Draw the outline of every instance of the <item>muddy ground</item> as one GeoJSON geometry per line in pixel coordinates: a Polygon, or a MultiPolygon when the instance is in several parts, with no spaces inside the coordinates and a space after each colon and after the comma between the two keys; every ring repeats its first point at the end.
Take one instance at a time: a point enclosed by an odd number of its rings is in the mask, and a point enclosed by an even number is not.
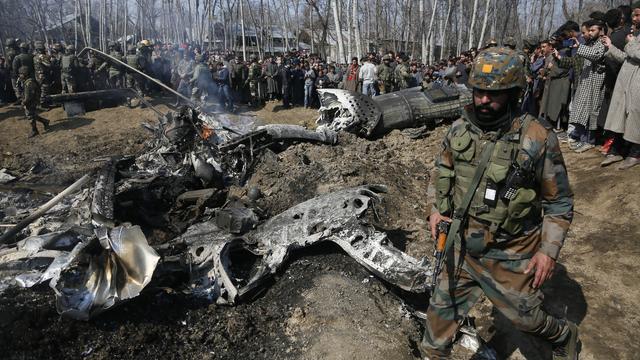
{"type": "MultiPolygon", "coordinates": [[[[139,297],[84,323],[58,317],[52,292],[46,284],[30,290],[12,289],[0,295],[0,347],[3,358],[30,359],[53,358],[90,358],[333,359],[419,359],[416,344],[422,330],[420,322],[408,315],[398,291],[380,282],[334,246],[321,245],[297,253],[284,270],[277,274],[256,299],[232,308],[197,302],[172,289],[150,289],[139,297]]],[[[639,167],[622,173],[612,168],[599,168],[600,156],[595,150],[581,155],[564,152],[576,200],[576,216],[555,277],[544,287],[546,308],[555,315],[564,315],[581,325],[582,359],[635,359],[640,351],[638,340],[640,291],[636,283],[640,265],[640,231],[637,219],[640,212],[639,167]]],[[[432,245],[425,232],[432,191],[428,185],[434,157],[445,130],[444,126],[435,129],[425,138],[412,140],[397,131],[373,142],[342,133],[337,146],[298,144],[281,153],[264,152],[246,186],[233,188],[229,193],[242,197],[249,186],[257,186],[265,196],[257,204],[270,216],[318,194],[360,184],[385,184],[388,189],[381,207],[379,226],[389,233],[394,245],[417,257],[430,255],[432,245]]],[[[99,158],[139,152],[149,134],[140,124],[155,121],[156,115],[149,109],[112,108],[89,112],[81,119],[67,119],[60,108],[42,114],[52,120],[52,131],[34,139],[26,139],[29,127],[17,107],[0,108],[0,167],[21,176],[21,180],[0,190],[34,193],[44,202],[52,193],[100,164],[99,158]]],[[[514,331],[486,300],[471,312],[482,335],[505,359],[549,359],[548,345],[514,331]]],[[[259,111],[242,110],[241,114],[270,123],[291,123],[313,126],[316,112],[299,108],[287,111],[270,102],[259,111]]],[[[472,355],[457,347],[455,358],[466,359],[472,355]]],[[[155,100],[159,110],[166,111],[168,107],[155,100]]],[[[409,303],[419,304],[423,299],[414,296],[409,303]]]]}

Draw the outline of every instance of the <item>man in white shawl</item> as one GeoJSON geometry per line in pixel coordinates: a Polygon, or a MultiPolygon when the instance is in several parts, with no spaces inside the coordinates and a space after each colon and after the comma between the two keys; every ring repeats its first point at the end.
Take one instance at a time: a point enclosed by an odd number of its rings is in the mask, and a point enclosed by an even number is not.
{"type": "Polygon", "coordinates": [[[621,135],[617,138],[618,144],[611,145],[611,151],[603,162],[603,166],[616,162],[621,161],[625,151],[620,149],[628,148],[625,160],[618,167],[621,171],[640,164],[640,39],[637,35],[640,31],[640,0],[632,4],[632,21],[635,33],[627,36],[624,51],[613,46],[609,38],[604,38],[603,42],[608,49],[606,56],[623,63],[617,78],[605,124],[605,129],[621,135]],[[623,146],[618,142],[624,142],[623,146]]]}

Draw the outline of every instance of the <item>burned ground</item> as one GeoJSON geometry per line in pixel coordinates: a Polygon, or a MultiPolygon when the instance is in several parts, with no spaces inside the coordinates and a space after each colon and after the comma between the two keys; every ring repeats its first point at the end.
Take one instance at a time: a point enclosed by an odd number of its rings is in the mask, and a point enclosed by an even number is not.
{"type": "MultiPolygon", "coordinates": [[[[399,359],[416,359],[415,342],[419,340],[421,324],[408,316],[395,293],[335,247],[323,244],[296,254],[254,300],[232,307],[201,303],[169,288],[150,287],[144,294],[85,323],[66,319],[56,314],[53,294],[46,285],[26,290],[8,290],[0,296],[0,346],[4,358],[168,358],[399,359]]],[[[625,172],[598,168],[600,157],[593,151],[585,155],[567,154],[566,159],[576,199],[576,217],[560,259],[561,265],[553,280],[545,286],[545,306],[556,315],[564,315],[581,324],[582,359],[634,359],[640,350],[637,340],[639,291],[635,278],[640,269],[640,250],[637,217],[640,212],[640,193],[637,188],[638,168],[625,172]]],[[[265,152],[258,160],[252,177],[245,186],[232,188],[229,195],[243,198],[250,187],[257,187],[263,195],[257,204],[270,216],[316,195],[359,184],[384,184],[388,187],[379,225],[389,233],[395,245],[417,258],[430,254],[432,246],[425,233],[430,198],[429,174],[445,128],[439,127],[424,139],[412,140],[397,132],[373,141],[341,133],[338,146],[299,144],[279,153],[265,152]]],[[[156,121],[154,113],[147,109],[112,108],[87,113],[84,119],[65,119],[60,108],[43,114],[53,120],[54,131],[27,141],[28,125],[16,107],[0,108],[0,141],[1,165],[25,180],[0,189],[6,193],[22,186],[27,202],[44,202],[58,189],[101,163],[92,160],[106,156],[137,153],[149,134],[139,124],[156,121]]],[[[471,312],[482,335],[497,350],[501,358],[522,359],[548,358],[548,346],[513,330],[486,300],[471,312]]],[[[281,111],[270,104],[255,115],[267,122],[282,122],[312,125],[315,113],[307,110],[281,111]]],[[[457,358],[469,358],[462,350],[457,348],[457,358]]]]}

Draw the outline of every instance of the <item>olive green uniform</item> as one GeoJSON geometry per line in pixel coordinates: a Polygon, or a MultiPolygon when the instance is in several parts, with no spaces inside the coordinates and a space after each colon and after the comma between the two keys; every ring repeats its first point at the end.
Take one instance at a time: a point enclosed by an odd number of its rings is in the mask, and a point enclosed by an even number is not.
{"type": "MultiPolygon", "coordinates": [[[[111,63],[108,68],[108,82],[110,88],[120,88],[124,87],[121,67],[115,63],[111,63]]],[[[112,50],[109,55],[118,60],[124,62],[123,55],[118,51],[112,50]]]]}
{"type": "Polygon", "coordinates": [[[389,93],[393,91],[393,86],[394,70],[388,65],[383,63],[378,65],[377,69],[378,83],[380,94],[389,93]]]}
{"type": "Polygon", "coordinates": [[[73,53],[62,55],[61,62],[61,75],[62,93],[75,93],[77,90],[77,86],[76,77],[78,76],[79,64],[77,57],[73,53]]]}
{"type": "Polygon", "coordinates": [[[261,102],[260,89],[260,83],[262,76],[262,70],[259,64],[255,62],[250,64],[248,71],[248,76],[246,82],[249,86],[250,96],[250,100],[253,105],[261,102]]]}
{"type": "Polygon", "coordinates": [[[50,57],[46,54],[42,53],[38,53],[34,58],[34,66],[36,79],[40,87],[41,104],[46,104],[46,96],[50,95],[52,86],[52,69],[50,57]]]}
{"type": "Polygon", "coordinates": [[[30,121],[32,129],[32,134],[34,135],[38,133],[36,122],[40,122],[45,125],[47,129],[49,122],[38,115],[37,110],[37,106],[40,101],[40,88],[38,84],[34,79],[30,78],[26,78],[23,83],[24,91],[22,100],[22,104],[24,109],[26,118],[30,121]]]}
{"type": "MultiPolygon", "coordinates": [[[[33,79],[34,75],[34,66],[33,55],[26,53],[20,53],[14,57],[12,64],[13,71],[17,76],[19,68],[24,67],[28,68],[29,74],[26,76],[33,79]]],[[[14,90],[16,91],[16,95],[19,99],[23,97],[24,85],[23,81],[18,78],[16,81],[16,85],[14,90]]]]}
{"type": "Polygon", "coordinates": [[[411,74],[407,65],[403,63],[397,65],[394,71],[394,76],[397,90],[400,90],[408,88],[409,81],[411,77],[411,74]]]}

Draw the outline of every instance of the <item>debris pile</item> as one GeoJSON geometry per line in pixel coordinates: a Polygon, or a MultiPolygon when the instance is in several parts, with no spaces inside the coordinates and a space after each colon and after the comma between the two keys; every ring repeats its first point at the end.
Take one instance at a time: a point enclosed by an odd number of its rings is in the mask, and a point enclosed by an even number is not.
{"type": "Polygon", "coordinates": [[[235,304],[249,297],[284,264],[291,251],[321,242],[334,242],[359,263],[384,280],[406,291],[424,293],[426,280],[431,274],[431,267],[426,260],[419,260],[398,249],[385,231],[375,226],[385,187],[360,184],[312,197],[276,214],[270,214],[259,206],[261,190],[250,188],[247,201],[234,196],[233,190],[247,183],[264,154],[278,154],[295,143],[336,144],[339,136],[325,126],[315,131],[292,125],[270,125],[253,127],[249,124],[236,124],[183,106],[178,113],[169,113],[161,118],[158,126],[144,125],[155,134],[142,155],[110,159],[95,176],[93,185],[72,196],[58,196],[39,219],[30,211],[3,214],[3,222],[30,221],[17,236],[3,236],[3,241],[11,244],[0,249],[0,291],[14,285],[29,287],[48,281],[55,293],[58,312],[75,319],[87,319],[124,300],[135,297],[151,282],[162,284],[164,279],[185,279],[181,290],[220,304],[235,304]]]}

